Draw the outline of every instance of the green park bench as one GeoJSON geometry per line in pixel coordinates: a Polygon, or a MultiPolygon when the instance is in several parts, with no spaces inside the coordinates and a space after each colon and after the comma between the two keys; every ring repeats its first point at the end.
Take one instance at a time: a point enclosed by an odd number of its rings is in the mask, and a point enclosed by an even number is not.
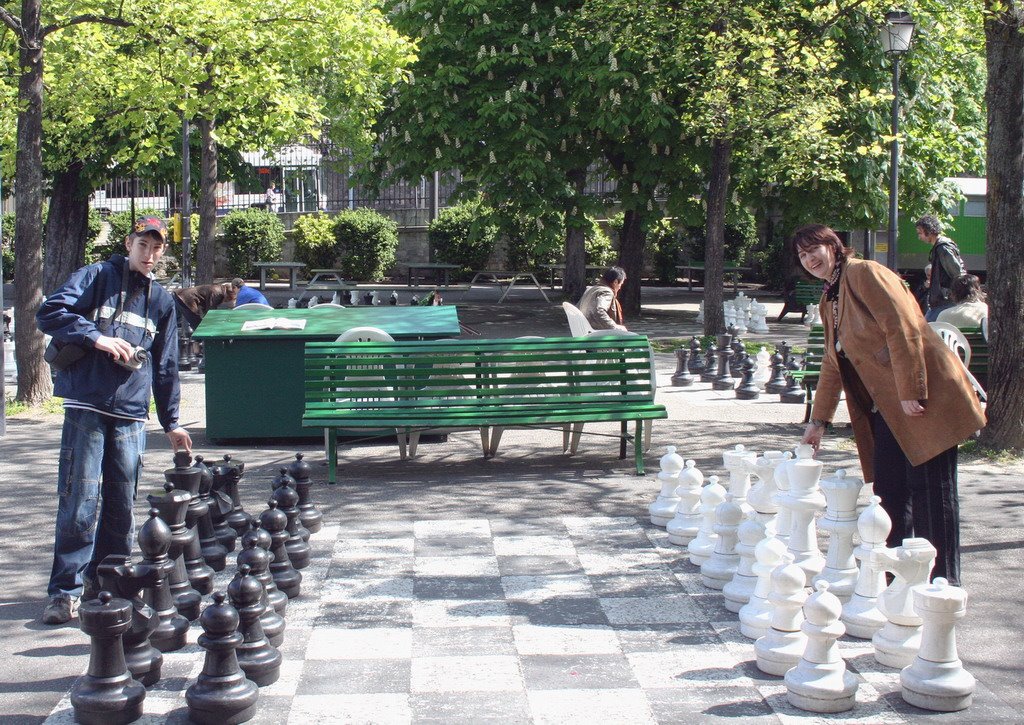
{"type": "Polygon", "coordinates": [[[795,288],[784,295],[784,306],[776,321],[781,321],[788,312],[799,312],[803,321],[807,313],[807,304],[819,304],[822,291],[822,283],[800,280],[795,283],[795,288]]]}
{"type": "MultiPolygon", "coordinates": [[[[504,428],[557,427],[565,434],[568,425],[573,425],[573,452],[585,422],[620,422],[620,458],[625,458],[627,440],[633,438],[636,472],[643,474],[643,435],[645,421],[668,418],[665,407],[654,402],[655,374],[651,348],[646,336],[625,337],[551,338],[373,342],[306,342],[304,357],[305,407],[301,425],[326,428],[329,482],[336,482],[338,431],[362,430],[370,437],[397,435],[400,457],[413,456],[420,433],[480,429],[484,457],[495,456],[504,428]],[[626,425],[635,421],[635,436],[630,436],[626,425]]],[[[564,435],[563,449],[569,447],[564,435]]]]}

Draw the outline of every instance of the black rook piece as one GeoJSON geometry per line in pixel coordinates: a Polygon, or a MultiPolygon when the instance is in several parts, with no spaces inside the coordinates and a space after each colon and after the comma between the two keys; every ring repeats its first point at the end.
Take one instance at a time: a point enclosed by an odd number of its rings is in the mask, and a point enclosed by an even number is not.
{"type": "Polygon", "coordinates": [[[133,722],[141,717],[146,691],[142,684],[133,679],[126,665],[121,636],[131,627],[132,607],[130,602],[112,596],[110,592],[102,591],[97,599],[85,603],[79,608],[80,627],[92,640],[88,673],[78,679],[72,689],[70,697],[77,722],[89,725],[107,725],[133,722]]]}
{"type": "Polygon", "coordinates": [[[307,541],[309,534],[299,523],[298,494],[292,486],[294,480],[287,473],[285,468],[281,468],[279,476],[274,479],[272,496],[278,503],[278,509],[286,514],[288,538],[286,545],[290,561],[295,569],[305,569],[309,564],[311,549],[307,541]],[[302,535],[304,531],[306,535],[304,539],[302,535]]]}
{"type": "Polygon", "coordinates": [[[150,636],[160,622],[155,610],[141,599],[141,593],[144,588],[149,588],[162,578],[160,568],[152,565],[133,565],[125,556],[109,554],[97,568],[100,586],[132,604],[131,628],[123,635],[122,642],[127,666],[133,677],[147,687],[159,682],[163,658],[161,653],[151,645],[150,636]]]}
{"type": "Polygon", "coordinates": [[[257,579],[249,574],[249,566],[243,565],[228,586],[228,595],[239,616],[238,632],[242,635],[243,639],[237,650],[238,663],[245,672],[247,677],[261,687],[272,684],[279,679],[282,657],[279,651],[269,642],[263,630],[260,618],[263,612],[262,596],[263,588],[257,579]]]}
{"type": "Polygon", "coordinates": [[[146,591],[147,602],[156,612],[158,624],[148,639],[153,647],[162,652],[172,652],[185,646],[189,621],[178,613],[169,585],[169,577],[175,568],[175,564],[168,556],[168,550],[171,544],[171,530],[159,516],[156,508],[152,508],[149,513],[149,520],[140,528],[138,542],[143,555],[142,566],[151,567],[159,573],[157,578],[146,591]]]}
{"type": "Polygon", "coordinates": [[[270,566],[270,570],[273,580],[278,588],[282,592],[290,599],[299,596],[300,592],[302,576],[291,564],[285,544],[288,538],[287,528],[287,516],[278,509],[277,501],[272,498],[268,502],[268,509],[263,512],[260,517],[261,526],[270,534],[272,542],[270,552],[273,558],[270,566]]]}
{"type": "Polygon", "coordinates": [[[296,482],[295,487],[299,495],[299,502],[298,506],[300,511],[299,520],[309,533],[317,533],[322,527],[322,515],[310,498],[311,484],[310,478],[311,467],[303,458],[303,453],[295,453],[296,460],[289,465],[288,472],[296,482]]]}
{"type": "Polygon", "coordinates": [[[164,482],[165,495],[161,497],[150,495],[148,499],[150,505],[158,509],[160,517],[169,526],[171,534],[170,547],[167,555],[173,563],[173,567],[168,577],[170,592],[174,599],[174,604],[180,614],[191,622],[197,619],[200,611],[201,595],[191,586],[184,562],[183,551],[189,536],[185,521],[188,504],[191,497],[188,492],[175,489],[172,483],[164,482]]]}
{"type": "Polygon", "coordinates": [[[190,721],[202,725],[214,725],[242,723],[254,718],[259,694],[257,685],[246,677],[239,665],[236,650],[243,641],[243,636],[238,632],[239,614],[230,604],[226,604],[224,592],[216,592],[213,596],[214,603],[204,610],[199,620],[204,632],[198,639],[199,645],[206,650],[203,670],[196,682],[187,689],[186,694],[190,721]]]}
{"type": "Polygon", "coordinates": [[[685,348],[680,348],[676,350],[677,364],[677,368],[671,379],[673,386],[685,387],[693,384],[694,379],[688,368],[688,363],[690,355],[690,351],[685,348]]]}

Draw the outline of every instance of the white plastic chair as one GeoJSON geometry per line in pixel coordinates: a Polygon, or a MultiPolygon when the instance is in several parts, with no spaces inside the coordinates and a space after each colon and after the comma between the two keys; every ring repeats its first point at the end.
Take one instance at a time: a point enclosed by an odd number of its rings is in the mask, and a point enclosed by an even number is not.
{"type": "Polygon", "coordinates": [[[314,305],[314,308],[326,307],[344,309],[343,305],[331,302],[327,302],[321,303],[314,305]]]}
{"type": "Polygon", "coordinates": [[[987,316],[981,319],[981,330],[983,338],[987,343],[989,340],[989,331],[988,318],[987,316]]]}
{"type": "Polygon", "coordinates": [[[562,306],[567,318],[570,330],[571,336],[575,337],[602,336],[635,336],[637,333],[616,329],[594,329],[583,313],[574,305],[568,302],[563,302],[562,306]]]}
{"type": "Polygon", "coordinates": [[[964,372],[981,400],[987,402],[987,394],[975,377],[968,368],[971,358],[971,347],[969,342],[960,330],[951,324],[936,321],[928,323],[931,327],[954,353],[961,364],[964,372]]]}
{"type": "Polygon", "coordinates": [[[271,306],[266,304],[255,302],[251,302],[236,306],[236,307],[232,309],[238,310],[272,310],[275,309],[271,306]]]}

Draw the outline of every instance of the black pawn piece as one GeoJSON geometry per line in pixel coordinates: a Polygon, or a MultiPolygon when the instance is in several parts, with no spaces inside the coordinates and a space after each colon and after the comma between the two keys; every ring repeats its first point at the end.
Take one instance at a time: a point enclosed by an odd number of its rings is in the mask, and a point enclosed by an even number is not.
{"type": "MultiPolygon", "coordinates": [[[[784,403],[801,404],[805,403],[806,395],[801,381],[795,376],[791,375],[787,375],[787,386],[780,394],[780,401],[784,403]]],[[[791,359],[788,367],[790,371],[795,371],[799,369],[799,366],[795,359],[791,359]]]]}
{"type": "Polygon", "coordinates": [[[311,488],[311,466],[303,459],[303,453],[296,453],[296,459],[288,468],[289,473],[296,482],[295,487],[299,495],[299,506],[300,513],[299,520],[309,533],[316,533],[321,529],[323,516],[312,501],[310,496],[311,488]]]}
{"type": "Polygon", "coordinates": [[[233,503],[229,491],[228,477],[229,469],[226,465],[216,464],[208,468],[213,476],[213,482],[209,500],[211,518],[217,540],[229,552],[235,549],[237,534],[227,521],[227,516],[233,511],[233,503]]]}
{"type": "Polygon", "coordinates": [[[731,375],[729,363],[734,354],[731,345],[731,336],[727,334],[718,335],[718,373],[712,384],[713,390],[731,390],[735,387],[736,381],[731,375]]]}
{"type": "Polygon", "coordinates": [[[747,356],[743,364],[742,377],[739,386],[736,390],[736,396],[738,399],[749,400],[758,399],[760,391],[753,379],[756,363],[753,357],[747,356]]]}
{"type": "Polygon", "coordinates": [[[289,599],[297,597],[300,593],[302,576],[291,564],[285,544],[288,539],[287,526],[287,516],[279,510],[277,501],[272,498],[268,501],[268,509],[263,512],[260,517],[261,526],[270,534],[272,542],[270,552],[272,556],[270,571],[276,585],[289,599]]]}
{"type": "Polygon", "coordinates": [[[790,360],[791,346],[788,342],[782,340],[777,346],[778,351],[780,352],[783,358],[783,362],[788,366],[790,360]]]}
{"type": "Polygon", "coordinates": [[[680,348],[676,350],[677,364],[677,368],[671,379],[672,385],[680,387],[684,387],[692,385],[695,380],[689,370],[688,364],[690,355],[690,350],[685,348],[680,348]]]}
{"type": "Polygon", "coordinates": [[[201,594],[210,594],[213,589],[213,569],[204,561],[197,526],[200,518],[208,512],[208,507],[199,496],[199,488],[201,480],[201,470],[191,465],[191,455],[185,451],[179,451],[174,454],[174,467],[164,471],[165,478],[179,491],[186,491],[190,496],[187,508],[185,523],[187,534],[183,548],[183,558],[189,581],[193,588],[201,594]]]}
{"type": "Polygon", "coordinates": [[[735,337],[731,346],[734,354],[730,363],[730,370],[733,377],[738,378],[742,376],[743,364],[747,356],[746,349],[744,344],[739,337],[735,337]]]}
{"type": "Polygon", "coordinates": [[[275,491],[282,486],[286,485],[295,491],[296,495],[294,523],[290,513],[286,507],[281,506],[282,510],[289,516],[289,531],[290,535],[297,534],[304,542],[308,542],[310,537],[310,533],[301,522],[301,511],[298,507],[301,499],[298,494],[297,483],[295,479],[289,473],[287,468],[281,468],[279,471],[279,476],[275,477],[272,484],[272,490],[275,491]]]}
{"type": "Polygon", "coordinates": [[[102,725],[129,723],[141,718],[146,691],[141,683],[132,678],[126,664],[121,637],[131,628],[132,604],[124,599],[114,598],[110,592],[102,591],[97,598],[82,605],[79,610],[80,627],[91,639],[92,643],[87,674],[77,680],[71,691],[70,697],[76,719],[79,723],[102,725]]]}
{"type": "Polygon", "coordinates": [[[197,523],[197,528],[203,560],[216,572],[222,571],[226,566],[226,560],[228,549],[218,540],[213,521],[213,509],[211,493],[213,484],[213,476],[209,468],[204,464],[202,456],[196,456],[194,466],[200,471],[199,498],[204,510],[197,523]]]}
{"type": "Polygon", "coordinates": [[[159,574],[146,591],[146,597],[149,604],[155,611],[158,621],[157,625],[150,635],[149,640],[152,646],[162,652],[175,651],[185,646],[190,621],[178,613],[169,583],[169,578],[175,567],[175,563],[168,557],[168,551],[171,545],[172,534],[170,529],[158,513],[157,508],[151,508],[149,514],[149,520],[140,528],[138,542],[143,555],[142,567],[152,567],[159,574]]]}
{"type": "Polygon", "coordinates": [[[697,336],[693,336],[690,342],[690,356],[688,366],[689,372],[694,375],[698,375],[702,372],[704,367],[703,352],[699,338],[697,336]]]}
{"type": "Polygon", "coordinates": [[[787,386],[785,371],[785,363],[781,352],[777,351],[771,358],[772,373],[772,377],[765,385],[764,392],[771,394],[778,394],[785,390],[787,386]]]}
{"type": "Polygon", "coordinates": [[[235,532],[237,536],[241,536],[250,528],[252,517],[244,511],[240,500],[239,483],[244,471],[244,461],[233,461],[231,455],[224,455],[224,465],[228,468],[226,479],[227,491],[231,498],[232,504],[232,510],[226,517],[227,522],[235,532]]]}
{"type": "Polygon", "coordinates": [[[165,482],[164,487],[165,493],[164,497],[148,496],[149,504],[159,510],[160,517],[169,527],[171,534],[170,548],[167,555],[173,563],[173,568],[168,577],[170,591],[179,614],[191,621],[197,620],[200,612],[201,596],[191,585],[184,562],[183,552],[185,545],[190,537],[186,525],[186,514],[190,496],[188,492],[175,489],[173,483],[165,482]]]}
{"type": "Polygon", "coordinates": [[[213,596],[213,603],[204,610],[199,621],[205,632],[198,637],[198,644],[206,651],[203,669],[196,682],[187,689],[186,694],[190,721],[202,725],[232,724],[246,722],[255,716],[259,693],[257,685],[246,677],[238,662],[236,651],[244,637],[237,631],[240,617],[236,609],[225,602],[224,592],[216,592],[213,596]]]}
{"type": "MultiPolygon", "coordinates": [[[[261,601],[264,607],[261,617],[261,622],[265,633],[272,645],[279,648],[283,643],[286,624],[284,619],[270,602],[267,590],[268,584],[273,587],[273,580],[269,573],[270,557],[269,553],[258,545],[256,537],[252,537],[247,533],[243,538],[243,550],[238,554],[237,563],[239,570],[244,566],[248,567],[250,575],[254,577],[260,582],[262,589],[261,601]]],[[[282,594],[280,598],[287,602],[287,598],[282,594]]]]}
{"type": "Polygon", "coordinates": [[[250,530],[241,539],[243,551],[238,554],[237,565],[247,564],[252,567],[251,573],[259,579],[264,586],[270,606],[280,615],[284,616],[287,607],[288,597],[278,589],[270,573],[269,565],[272,560],[270,552],[272,541],[271,535],[255,520],[250,530]],[[243,560],[243,554],[250,546],[250,540],[266,554],[266,568],[260,569],[252,561],[243,560]]]}
{"type": "Polygon", "coordinates": [[[709,345],[706,355],[703,369],[700,375],[701,382],[709,382],[713,383],[717,376],[717,357],[718,350],[713,340],[709,345]]]}
{"type": "Polygon", "coordinates": [[[280,476],[275,479],[272,497],[277,501],[279,510],[286,514],[287,520],[286,530],[288,534],[286,548],[293,567],[301,570],[309,565],[311,547],[302,537],[299,525],[298,495],[294,488],[290,485],[293,481],[282,467],[280,476]]]}
{"type": "Polygon", "coordinates": [[[144,588],[151,588],[162,576],[159,567],[148,565],[132,565],[126,556],[108,555],[96,569],[101,588],[132,603],[131,628],[121,637],[127,666],[133,677],[147,687],[156,683],[160,678],[163,656],[150,642],[150,636],[160,622],[155,610],[140,597],[144,588]]]}
{"type": "Polygon", "coordinates": [[[280,653],[268,640],[263,630],[260,618],[263,612],[262,596],[263,588],[257,579],[249,574],[249,566],[242,565],[227,589],[229,598],[233,606],[237,609],[239,618],[238,631],[244,639],[236,651],[238,662],[248,678],[261,687],[272,684],[279,679],[282,657],[280,653]]]}

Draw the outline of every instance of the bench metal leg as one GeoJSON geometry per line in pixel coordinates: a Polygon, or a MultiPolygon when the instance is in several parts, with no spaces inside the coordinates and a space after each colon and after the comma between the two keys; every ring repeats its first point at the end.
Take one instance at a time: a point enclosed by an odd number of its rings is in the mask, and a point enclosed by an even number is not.
{"type": "Polygon", "coordinates": [[[619,458],[622,459],[626,458],[628,434],[628,421],[620,421],[620,443],[619,458]]]}
{"type": "MultiPolygon", "coordinates": [[[[636,471],[638,475],[644,475],[645,471],[643,453],[644,427],[644,422],[641,418],[636,420],[636,430],[634,442],[634,450],[636,471]]],[[[648,422],[647,429],[650,430],[650,422],[648,422]]]]}
{"type": "Polygon", "coordinates": [[[409,457],[411,458],[415,457],[419,439],[420,437],[420,432],[415,430],[410,430],[409,435],[409,457]]]}
{"type": "Polygon", "coordinates": [[[652,432],[653,426],[653,421],[647,421],[644,426],[644,452],[646,453],[650,451],[651,447],[652,432]]]}
{"type": "Polygon", "coordinates": [[[496,455],[504,429],[506,429],[502,426],[496,426],[491,429],[491,432],[488,450],[488,455],[492,457],[496,455]]]}
{"type": "Polygon", "coordinates": [[[571,428],[570,424],[563,424],[563,453],[569,450],[570,445],[571,433],[571,428]]]}
{"type": "Polygon", "coordinates": [[[401,460],[403,461],[407,460],[407,440],[408,438],[406,429],[395,428],[396,436],[401,460]]]}
{"type": "Polygon", "coordinates": [[[328,484],[337,484],[337,431],[333,428],[325,429],[326,437],[328,468],[328,484]]]}
{"type": "Polygon", "coordinates": [[[490,447],[489,442],[489,428],[485,426],[481,426],[479,429],[480,433],[483,454],[485,458],[488,457],[490,447]]]}
{"type": "Polygon", "coordinates": [[[575,455],[577,451],[584,425],[583,423],[574,423],[572,426],[572,437],[569,451],[570,455],[575,455]]]}

